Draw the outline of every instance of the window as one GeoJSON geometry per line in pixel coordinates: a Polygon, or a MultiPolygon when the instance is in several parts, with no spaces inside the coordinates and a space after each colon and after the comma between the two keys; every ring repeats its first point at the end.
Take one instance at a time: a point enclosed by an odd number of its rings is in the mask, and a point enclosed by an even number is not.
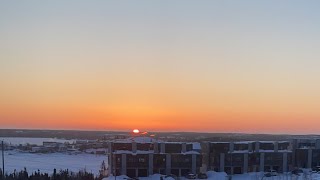
{"type": "Polygon", "coordinates": [[[143,158],[139,158],[138,161],[141,162],[145,162],[145,159],[143,158]]]}
{"type": "Polygon", "coordinates": [[[235,156],[234,161],[242,161],[242,157],[236,157],[235,156]]]}
{"type": "Polygon", "coordinates": [[[272,156],[268,156],[267,155],[266,160],[271,161],[273,159],[272,156]]]}
{"type": "Polygon", "coordinates": [[[211,162],[214,163],[215,163],[215,158],[213,157],[211,157],[211,162]]]}
{"type": "Polygon", "coordinates": [[[129,158],[128,161],[130,162],[134,162],[134,159],[133,158],[129,158]]]}

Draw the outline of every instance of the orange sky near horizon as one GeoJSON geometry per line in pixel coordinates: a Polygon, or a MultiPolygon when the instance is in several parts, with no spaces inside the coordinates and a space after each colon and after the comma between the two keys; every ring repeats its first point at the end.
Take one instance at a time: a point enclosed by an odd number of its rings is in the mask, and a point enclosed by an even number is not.
{"type": "Polygon", "coordinates": [[[65,95],[60,99],[61,94],[47,93],[41,94],[40,99],[38,94],[31,94],[25,95],[29,98],[23,100],[17,99],[15,103],[11,98],[11,105],[2,103],[0,110],[0,118],[7,120],[2,123],[2,127],[16,128],[49,129],[70,129],[93,130],[120,130],[128,131],[132,129],[137,128],[148,131],[189,131],[212,132],[222,132],[283,133],[316,132],[318,123],[319,115],[317,108],[317,103],[312,104],[308,102],[307,107],[285,98],[281,99],[275,98],[268,99],[264,97],[257,97],[247,96],[242,98],[222,97],[217,96],[211,103],[204,101],[204,97],[199,94],[196,99],[188,98],[188,93],[185,95],[180,94],[181,97],[169,97],[168,95],[166,100],[163,96],[156,97],[154,96],[145,98],[142,94],[141,100],[136,94],[132,96],[119,97],[112,95],[112,97],[105,97],[101,95],[97,98],[88,99],[82,96],[73,94],[73,97],[65,95]],[[111,98],[109,102],[104,104],[105,99],[111,98]],[[42,97],[47,96],[54,96],[47,99],[42,97]],[[308,127],[305,123],[308,118],[308,127]],[[115,99],[112,104],[112,98],[115,99]],[[100,97],[101,101],[97,101],[100,97]]]}

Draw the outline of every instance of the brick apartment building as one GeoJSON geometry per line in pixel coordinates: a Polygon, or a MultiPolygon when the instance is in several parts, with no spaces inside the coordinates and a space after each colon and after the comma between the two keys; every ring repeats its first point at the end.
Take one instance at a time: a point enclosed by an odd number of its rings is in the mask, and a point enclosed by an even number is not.
{"type": "Polygon", "coordinates": [[[270,170],[274,170],[279,173],[288,172],[296,168],[311,168],[316,166],[320,166],[320,139],[295,139],[291,141],[250,141],[228,142],[210,142],[202,143],[203,148],[201,148],[199,143],[181,142],[165,142],[146,137],[133,137],[133,138],[113,140],[109,144],[109,174],[126,175],[130,177],[143,177],[155,174],[164,174],[166,175],[173,174],[177,176],[183,176],[189,173],[198,174],[201,167],[203,171],[210,170],[220,172],[224,171],[228,174],[240,174],[250,172],[264,172],[270,170]]]}
{"type": "Polygon", "coordinates": [[[240,174],[249,172],[253,172],[266,171],[272,169],[278,172],[286,172],[293,168],[292,153],[292,149],[290,141],[242,141],[240,142],[209,142],[207,146],[208,158],[208,170],[220,171],[224,171],[228,174],[240,174]]]}
{"type": "Polygon", "coordinates": [[[318,166],[320,166],[320,139],[295,139],[293,140],[294,160],[295,164],[297,167],[306,168],[310,168],[318,166]]]}
{"type": "Polygon", "coordinates": [[[182,176],[188,173],[199,173],[202,164],[202,160],[199,147],[196,148],[197,143],[179,142],[163,142],[147,137],[136,137],[132,138],[120,140],[115,140],[109,143],[109,170],[111,174],[122,175],[126,175],[130,177],[143,177],[155,174],[173,174],[177,176],[182,176]]]}

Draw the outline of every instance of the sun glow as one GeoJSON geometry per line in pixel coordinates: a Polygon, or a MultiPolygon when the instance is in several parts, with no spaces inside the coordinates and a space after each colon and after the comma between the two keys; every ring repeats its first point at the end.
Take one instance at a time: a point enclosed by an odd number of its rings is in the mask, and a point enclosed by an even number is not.
{"type": "Polygon", "coordinates": [[[138,134],[140,131],[138,129],[134,129],[132,132],[135,134],[138,134]]]}

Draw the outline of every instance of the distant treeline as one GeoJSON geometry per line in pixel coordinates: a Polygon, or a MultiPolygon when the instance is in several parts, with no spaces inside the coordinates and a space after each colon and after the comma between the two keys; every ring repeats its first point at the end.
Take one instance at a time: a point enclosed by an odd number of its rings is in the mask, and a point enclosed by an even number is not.
{"type": "Polygon", "coordinates": [[[103,178],[102,175],[95,177],[94,174],[84,171],[80,171],[76,173],[74,172],[69,171],[68,169],[64,170],[57,171],[56,169],[53,170],[53,174],[43,173],[39,171],[40,170],[30,173],[28,173],[26,169],[23,170],[18,172],[16,171],[10,174],[5,174],[3,177],[2,170],[1,170],[0,174],[0,180],[100,180],[103,178]]]}
{"type": "Polygon", "coordinates": [[[44,138],[51,138],[72,139],[84,139],[91,140],[102,139],[107,135],[111,134],[115,134],[118,132],[98,131],[87,131],[67,130],[32,130],[4,129],[0,129],[0,137],[23,137],[44,138]]]}
{"type": "MultiPolygon", "coordinates": [[[[190,132],[148,132],[151,134],[156,135],[156,138],[164,138],[161,140],[174,141],[195,141],[199,142],[206,141],[253,141],[257,140],[264,141],[273,141],[290,140],[294,138],[320,138],[320,135],[299,135],[277,134],[253,134],[231,133],[212,133],[190,132]]],[[[117,135],[130,135],[129,132],[103,131],[90,131],[68,130],[39,130],[17,129],[0,129],[0,137],[27,137],[50,138],[75,139],[81,139],[94,140],[101,139],[99,140],[107,139],[108,136],[117,135]]]]}

